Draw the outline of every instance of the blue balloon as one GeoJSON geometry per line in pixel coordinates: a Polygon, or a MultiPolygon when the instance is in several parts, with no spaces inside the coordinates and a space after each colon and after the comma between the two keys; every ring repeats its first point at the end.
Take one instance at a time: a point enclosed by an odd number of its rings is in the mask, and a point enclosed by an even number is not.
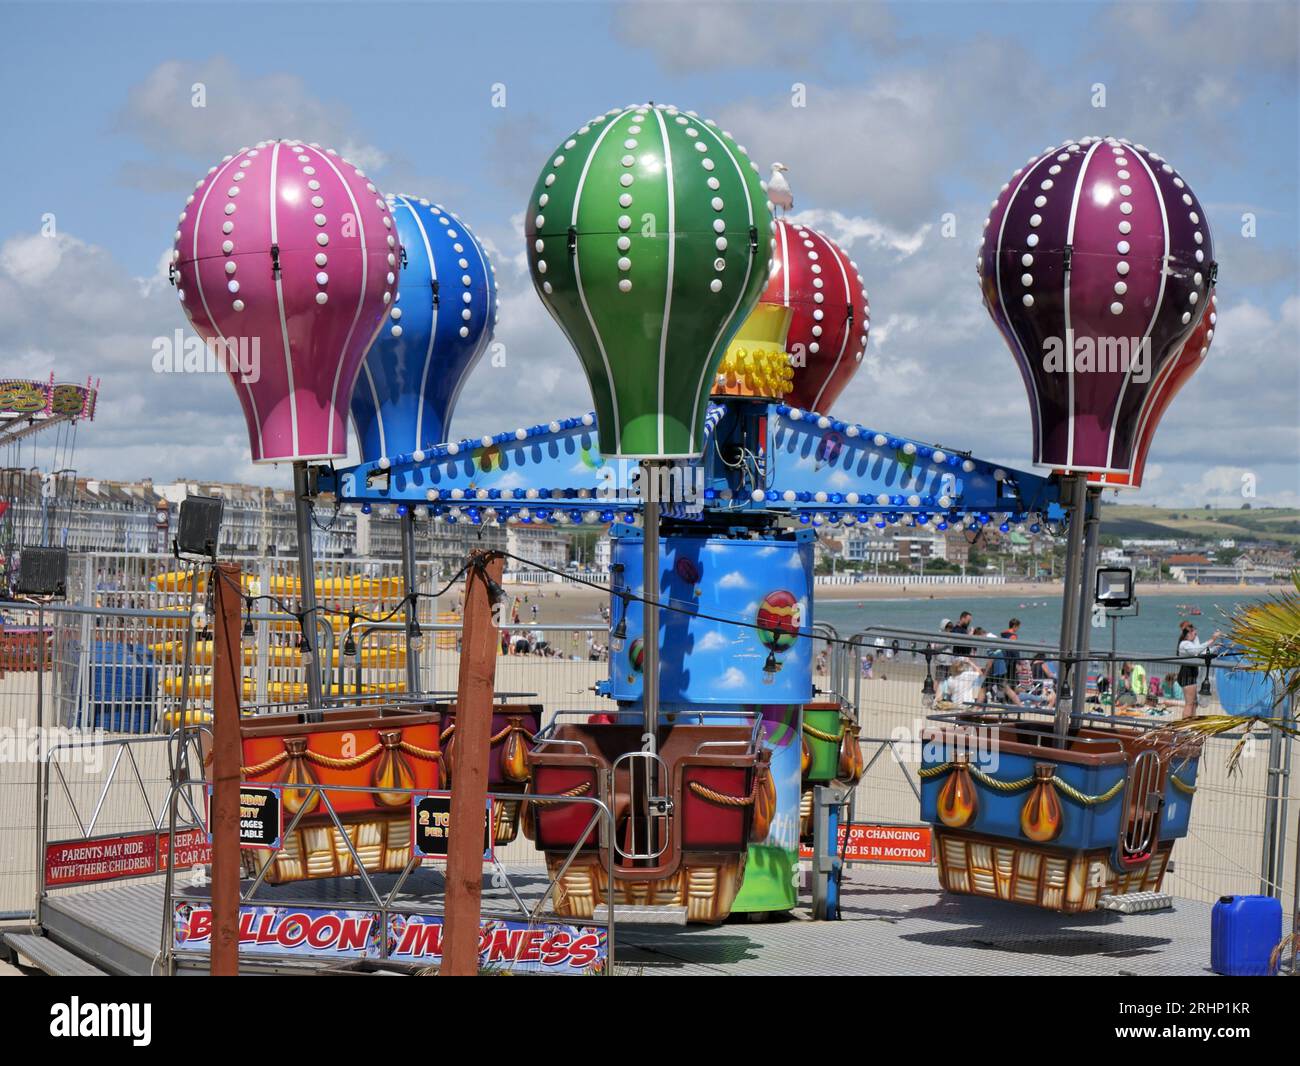
{"type": "Polygon", "coordinates": [[[498,311],[494,271],[481,244],[458,217],[426,199],[399,194],[388,198],[404,257],[396,298],[368,352],[351,399],[351,413],[356,428],[362,463],[419,451],[446,440],[449,422],[462,386],[491,339],[498,311]]]}

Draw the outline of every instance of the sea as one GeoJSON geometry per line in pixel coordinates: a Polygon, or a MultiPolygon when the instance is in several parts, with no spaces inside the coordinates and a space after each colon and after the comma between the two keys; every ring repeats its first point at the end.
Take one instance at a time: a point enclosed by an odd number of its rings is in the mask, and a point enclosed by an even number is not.
{"type": "MultiPolygon", "coordinates": [[[[1054,595],[1019,595],[973,594],[968,598],[957,596],[941,598],[915,597],[856,601],[816,599],[815,621],[832,625],[843,638],[875,625],[914,630],[938,631],[944,618],[955,620],[964,609],[973,613],[973,624],[997,636],[1013,616],[1021,619],[1020,640],[1051,645],[1059,642],[1062,600],[1059,591],[1054,595]]],[[[1242,605],[1268,598],[1267,592],[1255,598],[1236,589],[1219,592],[1200,590],[1170,595],[1162,594],[1138,599],[1136,615],[1108,619],[1106,628],[1090,627],[1092,650],[1110,651],[1113,630],[1117,651],[1146,656],[1174,655],[1182,619],[1196,623],[1199,639],[1206,640],[1216,629],[1228,632],[1230,616],[1242,605]]]]}

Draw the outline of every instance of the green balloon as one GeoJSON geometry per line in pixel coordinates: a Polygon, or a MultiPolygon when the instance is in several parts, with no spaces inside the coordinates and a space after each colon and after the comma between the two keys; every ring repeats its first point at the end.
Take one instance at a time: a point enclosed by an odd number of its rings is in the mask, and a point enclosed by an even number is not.
{"type": "Polygon", "coordinates": [[[579,354],[595,400],[601,454],[611,458],[671,458],[699,455],[709,390],[728,343],[756,303],[768,279],[773,221],[757,167],[731,136],[711,122],[669,106],[646,104],[611,111],[581,126],[552,153],[532,192],[526,226],[530,268],[537,291],[579,354]]]}

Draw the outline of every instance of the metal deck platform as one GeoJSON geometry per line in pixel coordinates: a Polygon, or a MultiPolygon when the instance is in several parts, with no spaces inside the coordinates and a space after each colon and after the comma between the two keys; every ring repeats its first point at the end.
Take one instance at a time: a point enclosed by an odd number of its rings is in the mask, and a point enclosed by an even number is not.
{"type": "MultiPolygon", "coordinates": [[[[616,965],[622,973],[648,975],[835,975],[842,974],[1000,976],[1209,976],[1210,906],[1178,899],[1171,910],[1131,915],[1102,911],[1069,917],[1014,904],[946,894],[938,889],[934,870],[860,866],[849,873],[844,885],[842,921],[813,922],[805,908],[760,924],[740,915],[718,927],[619,924],[616,930],[616,965]]],[[[44,934],[101,969],[120,974],[149,974],[157,956],[162,922],[162,885],[136,882],[93,891],[74,892],[46,899],[44,934]]],[[[259,898],[331,904],[360,900],[364,889],[352,878],[262,889],[259,898]]],[[[524,876],[520,895],[542,890],[546,880],[524,876]]],[[[423,872],[411,878],[412,895],[419,895],[421,879],[438,875],[423,872]]],[[[485,900],[501,896],[485,885],[485,900]]]]}

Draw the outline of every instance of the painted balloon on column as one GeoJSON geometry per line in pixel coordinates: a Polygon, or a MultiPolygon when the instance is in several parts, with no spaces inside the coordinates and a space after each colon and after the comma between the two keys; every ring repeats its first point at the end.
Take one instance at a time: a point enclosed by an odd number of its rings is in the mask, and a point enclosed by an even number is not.
{"type": "Polygon", "coordinates": [[[537,292],[579,353],[596,404],[601,452],[607,457],[662,458],[699,455],[710,387],[725,347],[758,298],[768,277],[772,219],[757,171],[741,145],[712,122],[670,106],[647,104],[613,110],[584,124],[551,153],[529,200],[526,223],[528,260],[537,292]]]}
{"type": "Polygon", "coordinates": [[[367,354],[350,403],[363,463],[416,452],[447,439],[451,415],[466,379],[490,342],[498,311],[494,270],[480,242],[459,217],[426,199],[401,194],[387,198],[405,256],[399,288],[386,320],[367,354]]]}
{"type": "Polygon", "coordinates": [[[792,384],[784,398],[786,403],[821,413],[828,412],[861,363],[867,345],[870,323],[867,295],[859,268],[835,242],[811,227],[782,218],[777,220],[774,268],[759,304],[788,307],[792,313],[785,343],[793,364],[792,384]]]}
{"type": "Polygon", "coordinates": [[[179,298],[195,330],[215,351],[224,353],[245,417],[254,462],[271,462],[343,458],[347,452],[345,415],[362,360],[396,293],[401,249],[384,196],[364,174],[332,150],[294,140],[273,140],[228,155],[198,183],[180,216],[171,263],[179,298]]]}
{"type": "Polygon", "coordinates": [[[1117,488],[1140,488],[1143,480],[1148,455],[1157,425],[1173,399],[1198,369],[1208,353],[1217,322],[1216,292],[1212,287],[1206,310],[1176,358],[1169,363],[1165,374],[1156,384],[1156,395],[1143,413],[1139,429],[1139,439],[1136,462],[1132,476],[1114,473],[1102,473],[1089,476],[1089,483],[1117,488]]]}
{"type": "Polygon", "coordinates": [[[1172,165],[1143,146],[1122,139],[1089,137],[1044,150],[1016,172],[997,198],[985,226],[978,264],[985,304],[1016,358],[1030,399],[1034,462],[1072,471],[1133,475],[1139,456],[1144,422],[1154,433],[1159,383],[1204,312],[1216,271],[1209,228],[1201,204],[1172,165]]]}

